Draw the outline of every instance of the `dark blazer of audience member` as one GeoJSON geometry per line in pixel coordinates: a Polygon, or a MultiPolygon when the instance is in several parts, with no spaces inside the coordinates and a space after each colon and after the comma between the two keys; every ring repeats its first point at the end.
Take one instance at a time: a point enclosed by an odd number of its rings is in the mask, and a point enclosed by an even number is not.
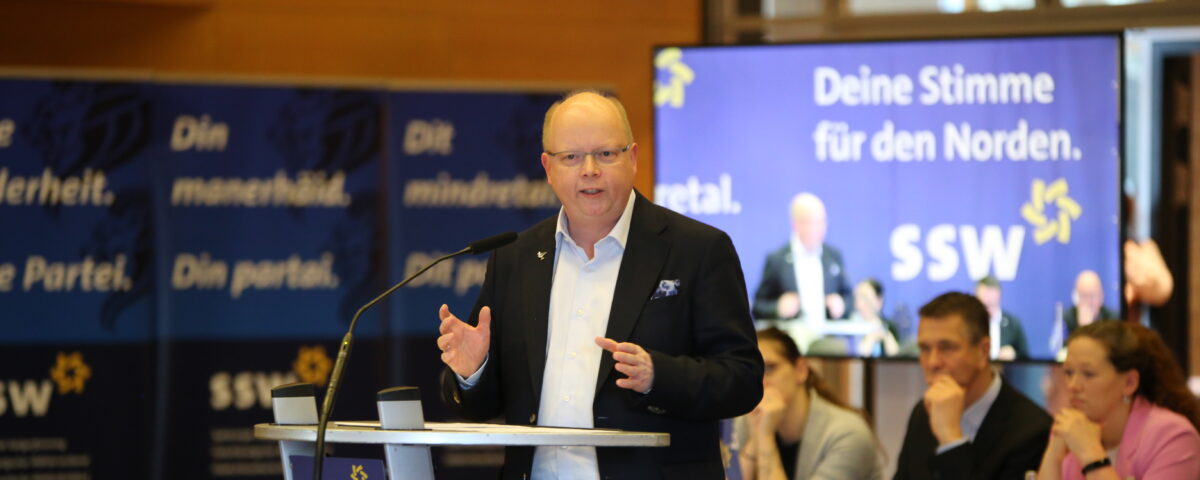
{"type": "Polygon", "coordinates": [[[808,313],[803,311],[802,293],[805,286],[798,283],[795,264],[805,252],[796,252],[797,247],[813,254],[819,251],[825,311],[820,313],[827,318],[848,318],[853,301],[852,293],[840,250],[824,242],[827,228],[825,207],[820,199],[811,193],[801,193],[794,198],[791,205],[791,212],[793,232],[790,241],[768,255],[761,279],[756,291],[753,306],[753,312],[756,318],[793,318],[808,313]]]}
{"type": "Polygon", "coordinates": [[[763,399],[751,413],[736,420],[740,448],[738,452],[742,478],[746,480],[823,479],[856,480],[878,480],[883,476],[877,440],[864,418],[837,398],[817,372],[810,369],[806,358],[802,357],[796,343],[784,332],[774,327],[758,332],[758,342],[765,366],[763,399]]]}
{"type": "Polygon", "coordinates": [[[993,338],[992,359],[1003,360],[1026,359],[1030,356],[1026,338],[1021,321],[1016,317],[1001,309],[1001,289],[998,279],[990,275],[982,278],[976,283],[975,295],[987,308],[989,315],[989,334],[994,326],[998,329],[999,339],[993,338]]]}
{"type": "Polygon", "coordinates": [[[1038,480],[1119,480],[1127,478],[1148,479],[1200,479],[1200,407],[1187,387],[1184,375],[1173,355],[1158,334],[1138,324],[1130,322],[1098,322],[1081,327],[1069,337],[1064,370],[1071,405],[1055,416],[1052,434],[1039,470],[1038,480]],[[1115,448],[1117,452],[1114,458],[1109,453],[1115,448]]]}
{"type": "Polygon", "coordinates": [[[950,292],[937,297],[920,309],[918,331],[919,359],[928,387],[922,399],[912,410],[894,479],[993,480],[1023,478],[1024,472],[1036,469],[1047,441],[1052,420],[1043,410],[1002,379],[991,367],[989,358],[990,340],[987,334],[987,310],[977,298],[964,293],[950,292]]]}
{"type": "Polygon", "coordinates": [[[1086,270],[1078,274],[1072,296],[1074,306],[1063,313],[1063,319],[1069,336],[1076,328],[1090,324],[1096,321],[1119,320],[1119,314],[1104,306],[1104,294],[1101,281],[1097,273],[1091,270],[1086,270]]]}

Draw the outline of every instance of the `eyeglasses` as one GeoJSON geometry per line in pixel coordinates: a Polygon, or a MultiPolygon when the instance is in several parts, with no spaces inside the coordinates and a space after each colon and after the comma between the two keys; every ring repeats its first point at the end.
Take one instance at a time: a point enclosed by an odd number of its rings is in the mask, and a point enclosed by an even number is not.
{"type": "Polygon", "coordinates": [[[597,150],[589,152],[581,151],[544,152],[548,155],[556,160],[563,165],[569,167],[575,167],[583,164],[587,156],[591,155],[597,164],[607,166],[615,164],[618,160],[621,154],[626,152],[632,147],[633,143],[627,145],[617,149],[609,149],[597,150]]]}

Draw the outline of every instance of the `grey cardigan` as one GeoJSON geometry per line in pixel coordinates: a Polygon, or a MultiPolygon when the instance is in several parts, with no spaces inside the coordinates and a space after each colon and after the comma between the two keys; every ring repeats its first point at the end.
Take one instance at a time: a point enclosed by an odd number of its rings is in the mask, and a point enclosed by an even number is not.
{"type": "MultiPolygon", "coordinates": [[[[859,414],[836,406],[826,401],[810,389],[810,407],[797,459],[795,480],[882,480],[882,461],[876,440],[866,422],[859,414]]],[[[735,428],[738,446],[744,445],[749,438],[744,417],[739,419],[735,428]]]]}

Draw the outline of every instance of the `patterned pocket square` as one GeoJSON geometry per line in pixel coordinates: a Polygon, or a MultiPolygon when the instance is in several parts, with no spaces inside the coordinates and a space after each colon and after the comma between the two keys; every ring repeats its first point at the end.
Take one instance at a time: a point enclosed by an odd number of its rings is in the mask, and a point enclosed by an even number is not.
{"type": "Polygon", "coordinates": [[[656,290],[650,299],[653,300],[673,296],[679,293],[678,289],[681,281],[677,279],[671,280],[665,279],[660,281],[656,290]]]}

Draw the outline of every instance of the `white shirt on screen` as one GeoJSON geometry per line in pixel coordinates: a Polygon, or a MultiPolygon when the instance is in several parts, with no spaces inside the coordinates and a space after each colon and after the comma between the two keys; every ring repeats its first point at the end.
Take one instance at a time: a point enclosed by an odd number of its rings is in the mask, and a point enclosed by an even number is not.
{"type": "Polygon", "coordinates": [[[1001,328],[1002,315],[998,314],[989,318],[990,358],[994,360],[998,358],[1001,348],[1001,328]]]}
{"type": "Polygon", "coordinates": [[[825,323],[826,316],[824,276],[821,258],[822,251],[820,246],[813,251],[808,251],[794,234],[791,239],[791,249],[793,260],[793,267],[796,278],[801,311],[803,321],[810,326],[818,328],[825,323]]]}

